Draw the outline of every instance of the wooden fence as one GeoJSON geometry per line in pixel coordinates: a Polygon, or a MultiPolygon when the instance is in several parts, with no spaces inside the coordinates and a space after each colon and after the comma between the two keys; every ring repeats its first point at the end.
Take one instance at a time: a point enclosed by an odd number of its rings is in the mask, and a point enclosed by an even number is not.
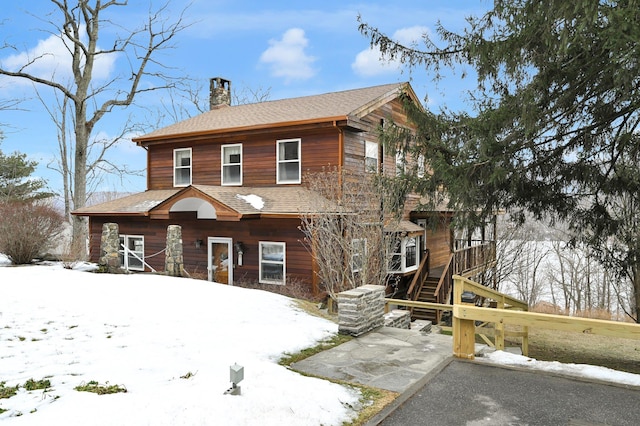
{"type": "Polygon", "coordinates": [[[472,281],[460,276],[454,276],[454,301],[452,327],[453,325],[454,356],[461,358],[473,359],[475,352],[475,325],[476,321],[488,322],[496,324],[496,349],[504,349],[504,326],[508,324],[523,327],[523,354],[528,354],[528,327],[533,326],[543,328],[594,334],[633,339],[640,339],[640,325],[636,324],[575,317],[527,312],[525,308],[519,311],[512,309],[521,309],[522,302],[504,295],[504,299],[494,299],[499,296],[485,296],[498,301],[498,307],[504,302],[504,309],[495,309],[479,307],[461,302],[461,296],[464,290],[479,293],[492,290],[488,289],[482,290],[483,287],[472,281]]]}
{"type": "Polygon", "coordinates": [[[528,307],[526,303],[486,287],[460,275],[453,275],[454,289],[453,304],[442,304],[393,299],[385,299],[386,307],[390,304],[409,307],[419,307],[444,311],[452,311],[453,353],[455,357],[473,359],[475,355],[475,343],[477,333],[476,322],[486,323],[493,323],[495,342],[490,342],[486,336],[482,337],[487,343],[500,350],[504,350],[504,336],[516,336],[522,338],[522,355],[528,355],[528,331],[531,326],[550,329],[602,335],[640,340],[640,324],[575,317],[528,312],[528,307]],[[461,302],[463,292],[471,292],[492,302],[493,308],[479,307],[473,304],[461,302]],[[505,331],[505,325],[522,327],[516,331],[505,331]]]}

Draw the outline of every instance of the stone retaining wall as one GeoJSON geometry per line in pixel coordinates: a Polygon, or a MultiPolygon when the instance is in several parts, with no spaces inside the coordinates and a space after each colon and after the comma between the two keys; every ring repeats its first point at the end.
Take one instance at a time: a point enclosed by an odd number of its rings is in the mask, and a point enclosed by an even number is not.
{"type": "Polygon", "coordinates": [[[384,315],[384,327],[391,327],[403,329],[411,329],[411,318],[410,311],[406,310],[402,310],[396,309],[384,315]]]}

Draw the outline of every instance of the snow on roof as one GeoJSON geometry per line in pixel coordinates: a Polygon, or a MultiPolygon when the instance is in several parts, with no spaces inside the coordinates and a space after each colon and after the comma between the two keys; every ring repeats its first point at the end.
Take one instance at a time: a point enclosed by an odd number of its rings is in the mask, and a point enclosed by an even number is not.
{"type": "Polygon", "coordinates": [[[243,200],[249,204],[253,207],[258,210],[262,210],[264,206],[264,200],[260,196],[253,194],[246,195],[238,194],[235,196],[239,199],[243,200]]]}

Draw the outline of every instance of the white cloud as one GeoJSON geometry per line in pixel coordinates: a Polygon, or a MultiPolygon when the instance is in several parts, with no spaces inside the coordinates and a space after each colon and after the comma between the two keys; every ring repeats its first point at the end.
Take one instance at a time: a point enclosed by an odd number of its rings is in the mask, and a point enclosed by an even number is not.
{"type": "MultiPolygon", "coordinates": [[[[1,60],[2,67],[6,69],[16,71],[30,62],[33,62],[22,70],[38,77],[65,84],[72,80],[72,56],[70,52],[72,45],[68,39],[55,35],[51,35],[47,38],[39,40],[36,46],[28,50],[11,55],[1,60]]],[[[115,66],[116,54],[96,56],[92,77],[96,80],[103,80],[109,77],[115,66]]],[[[29,84],[26,80],[18,79],[13,79],[14,84],[29,84]]],[[[81,32],[81,38],[86,40],[86,31],[82,27],[81,32]]]]}
{"type": "MultiPolygon", "coordinates": [[[[402,65],[398,59],[391,60],[387,55],[383,55],[377,47],[371,47],[358,53],[354,61],[351,66],[355,73],[360,76],[369,77],[378,75],[391,74],[401,71],[402,65]]],[[[422,26],[414,26],[397,30],[390,38],[406,46],[411,46],[418,43],[424,35],[429,33],[429,28],[422,26]]]]}
{"type": "Polygon", "coordinates": [[[305,36],[304,30],[297,28],[293,28],[286,31],[280,40],[269,40],[270,47],[263,52],[260,58],[261,63],[269,64],[271,68],[271,75],[278,77],[284,77],[286,81],[295,80],[304,80],[310,78],[315,75],[316,71],[312,66],[316,59],[305,53],[305,49],[308,45],[308,40],[305,36]]]}

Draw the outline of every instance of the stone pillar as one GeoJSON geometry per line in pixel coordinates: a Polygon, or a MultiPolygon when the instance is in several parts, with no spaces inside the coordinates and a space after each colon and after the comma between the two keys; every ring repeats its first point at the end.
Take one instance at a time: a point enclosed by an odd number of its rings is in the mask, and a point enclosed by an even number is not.
{"type": "Polygon", "coordinates": [[[107,272],[112,273],[118,272],[121,268],[119,253],[120,246],[119,245],[119,228],[117,223],[104,223],[102,229],[100,252],[99,265],[106,268],[107,272]]]}
{"type": "Polygon", "coordinates": [[[184,276],[183,251],[181,232],[181,226],[177,225],[169,225],[167,229],[165,260],[165,273],[170,276],[174,276],[179,277],[184,276]]]}
{"type": "Polygon", "coordinates": [[[385,286],[366,285],[354,289],[339,293],[337,298],[338,300],[338,311],[339,333],[352,335],[356,337],[372,330],[382,327],[384,324],[384,296],[385,286]]]}

